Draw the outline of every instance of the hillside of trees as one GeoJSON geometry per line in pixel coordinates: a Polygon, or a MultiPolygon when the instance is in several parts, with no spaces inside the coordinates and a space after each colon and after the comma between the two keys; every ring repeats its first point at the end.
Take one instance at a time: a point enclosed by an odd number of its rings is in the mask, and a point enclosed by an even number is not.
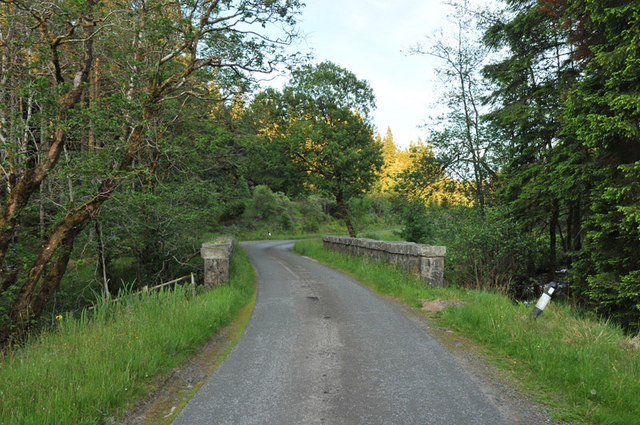
{"type": "Polygon", "coordinates": [[[376,102],[370,84],[332,62],[311,64],[287,49],[298,36],[296,20],[303,5],[296,0],[245,1],[89,0],[66,1],[0,0],[0,203],[0,344],[19,337],[41,323],[42,315],[86,305],[97,295],[110,298],[127,285],[143,285],[171,279],[196,269],[193,260],[205,235],[266,230],[314,233],[328,222],[339,220],[352,237],[367,227],[404,221],[403,237],[419,242],[447,244],[449,250],[447,280],[452,284],[503,291],[519,299],[534,296],[539,283],[562,278],[566,298],[574,304],[617,321],[632,332],[640,328],[640,8],[635,2],[616,0],[506,0],[499,11],[471,10],[465,1],[456,5],[454,22],[458,32],[414,47],[413,52],[438,58],[446,92],[441,102],[449,111],[425,128],[426,138],[403,149],[393,141],[392,129],[374,129],[370,118],[376,102]],[[258,85],[262,76],[290,67],[290,81],[280,90],[258,85]]]}

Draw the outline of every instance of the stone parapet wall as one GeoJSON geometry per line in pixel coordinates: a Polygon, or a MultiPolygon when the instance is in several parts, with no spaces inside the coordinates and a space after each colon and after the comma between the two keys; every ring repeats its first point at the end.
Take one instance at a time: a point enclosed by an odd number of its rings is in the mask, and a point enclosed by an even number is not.
{"type": "Polygon", "coordinates": [[[425,245],[408,242],[390,242],[367,239],[338,236],[323,236],[322,240],[325,247],[336,251],[358,256],[366,256],[385,261],[420,276],[422,280],[426,281],[432,286],[443,286],[444,259],[446,252],[446,247],[425,245]]]}
{"type": "Polygon", "coordinates": [[[215,243],[202,243],[201,255],[204,260],[204,286],[210,288],[225,283],[229,283],[230,267],[230,262],[233,246],[233,238],[229,237],[222,237],[216,239],[215,243]]]}

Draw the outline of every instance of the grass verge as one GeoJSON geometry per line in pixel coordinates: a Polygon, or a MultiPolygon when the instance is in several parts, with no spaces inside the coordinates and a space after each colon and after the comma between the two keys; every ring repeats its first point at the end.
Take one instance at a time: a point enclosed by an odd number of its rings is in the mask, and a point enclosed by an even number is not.
{"type": "Polygon", "coordinates": [[[489,348],[498,365],[513,372],[548,405],[554,408],[553,413],[557,419],[585,424],[612,424],[627,425],[640,424],[640,352],[638,348],[638,338],[629,338],[618,328],[606,322],[576,317],[567,306],[550,305],[538,320],[529,320],[530,305],[516,304],[503,295],[456,288],[430,288],[418,279],[393,267],[374,260],[350,257],[323,249],[320,240],[297,241],[294,251],[316,259],[352,274],[378,293],[391,295],[416,308],[421,306],[423,300],[442,298],[464,301],[465,305],[448,307],[438,314],[437,320],[441,325],[459,332],[489,348]]]}
{"type": "Polygon", "coordinates": [[[183,290],[161,291],[142,296],[133,296],[116,303],[102,306],[75,319],[70,317],[61,319],[57,329],[43,334],[26,343],[23,348],[4,354],[0,358],[0,424],[97,424],[145,395],[155,376],[165,373],[183,362],[218,329],[233,320],[241,308],[252,300],[254,289],[254,274],[246,253],[238,245],[232,257],[230,285],[219,287],[195,297],[183,290]]]}

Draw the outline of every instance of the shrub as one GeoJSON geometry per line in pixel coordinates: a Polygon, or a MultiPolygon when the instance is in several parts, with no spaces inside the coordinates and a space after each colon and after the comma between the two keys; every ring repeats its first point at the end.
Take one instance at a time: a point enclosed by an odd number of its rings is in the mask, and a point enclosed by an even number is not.
{"type": "Polygon", "coordinates": [[[253,195],[249,207],[246,212],[248,217],[261,220],[270,220],[279,219],[282,213],[287,212],[291,209],[291,202],[287,196],[280,192],[274,193],[268,186],[262,185],[258,185],[253,190],[253,195]]]}
{"type": "Polygon", "coordinates": [[[413,242],[447,246],[445,278],[448,282],[459,286],[492,290],[518,297],[523,296],[531,285],[530,278],[540,255],[540,249],[536,241],[531,236],[521,232],[514,221],[502,209],[490,209],[483,215],[481,211],[475,208],[459,207],[450,208],[440,207],[432,207],[427,210],[422,202],[417,201],[407,204],[404,213],[404,227],[399,234],[406,240],[413,242]]]}
{"type": "Polygon", "coordinates": [[[522,295],[530,284],[530,277],[533,273],[540,250],[533,237],[520,231],[514,220],[499,209],[489,209],[484,216],[478,209],[463,208],[454,210],[447,220],[440,220],[437,226],[449,239],[447,264],[451,270],[449,275],[458,285],[495,290],[517,296],[522,295]]]}
{"type": "Polygon", "coordinates": [[[243,199],[235,199],[231,200],[224,204],[224,208],[220,216],[219,221],[227,221],[232,220],[236,218],[241,217],[245,210],[246,209],[247,201],[243,199]]]}
{"type": "Polygon", "coordinates": [[[304,232],[313,233],[317,232],[319,229],[319,225],[318,221],[314,218],[309,218],[311,219],[305,219],[304,223],[302,228],[304,232]]]}
{"type": "Polygon", "coordinates": [[[306,220],[311,221],[315,220],[316,223],[322,222],[327,220],[327,216],[324,211],[324,206],[328,201],[325,199],[323,199],[316,195],[312,195],[306,199],[302,199],[299,203],[298,208],[301,214],[306,220]]]}
{"type": "Polygon", "coordinates": [[[403,224],[404,226],[400,232],[400,236],[407,241],[419,243],[428,243],[433,235],[432,227],[433,227],[432,217],[428,215],[424,204],[421,200],[417,200],[408,203],[405,207],[403,213],[403,224]]]}
{"type": "Polygon", "coordinates": [[[269,187],[264,185],[259,185],[254,188],[250,211],[250,215],[254,216],[261,219],[267,219],[272,217],[276,214],[278,207],[278,201],[277,197],[269,187]]]}
{"type": "Polygon", "coordinates": [[[294,228],[294,224],[293,220],[291,216],[288,212],[283,212],[280,217],[280,226],[285,230],[291,230],[294,228]]]}

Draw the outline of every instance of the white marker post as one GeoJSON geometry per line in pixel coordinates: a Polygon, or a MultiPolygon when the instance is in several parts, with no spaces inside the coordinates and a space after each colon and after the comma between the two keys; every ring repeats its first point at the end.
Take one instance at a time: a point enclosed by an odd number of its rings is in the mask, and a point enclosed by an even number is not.
{"type": "Polygon", "coordinates": [[[557,282],[551,282],[547,287],[535,306],[531,314],[531,318],[536,319],[543,311],[551,299],[552,295],[556,291],[557,287],[557,282]]]}

